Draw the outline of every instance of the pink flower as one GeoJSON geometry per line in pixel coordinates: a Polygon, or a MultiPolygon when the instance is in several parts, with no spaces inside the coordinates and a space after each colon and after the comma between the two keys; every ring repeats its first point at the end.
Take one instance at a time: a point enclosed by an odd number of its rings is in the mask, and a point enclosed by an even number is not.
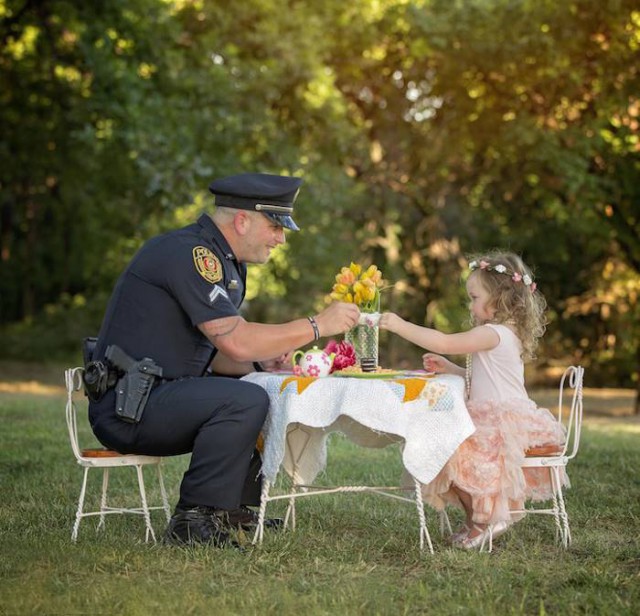
{"type": "Polygon", "coordinates": [[[512,277],[512,280],[515,282],[520,282],[522,279],[522,275],[517,272],[515,272],[512,277]]]}
{"type": "Polygon", "coordinates": [[[533,282],[530,286],[530,291],[533,293],[537,288],[537,286],[535,282],[533,282]]]}
{"type": "Polygon", "coordinates": [[[331,372],[337,371],[356,364],[356,360],[355,351],[353,347],[350,343],[343,341],[339,343],[334,340],[329,340],[324,350],[326,354],[335,353],[334,361],[331,372]]]}
{"type": "Polygon", "coordinates": [[[332,339],[327,344],[324,349],[324,352],[328,354],[335,353],[337,354],[339,343],[332,339]]]}
{"type": "Polygon", "coordinates": [[[308,367],[308,376],[312,377],[316,377],[320,375],[320,370],[318,366],[312,365],[308,367]]]}
{"type": "Polygon", "coordinates": [[[293,373],[294,375],[299,377],[302,376],[302,370],[300,366],[299,365],[295,365],[293,368],[293,373]]]}
{"type": "Polygon", "coordinates": [[[480,262],[480,269],[487,269],[490,265],[490,263],[486,261],[482,260],[480,262]]]}

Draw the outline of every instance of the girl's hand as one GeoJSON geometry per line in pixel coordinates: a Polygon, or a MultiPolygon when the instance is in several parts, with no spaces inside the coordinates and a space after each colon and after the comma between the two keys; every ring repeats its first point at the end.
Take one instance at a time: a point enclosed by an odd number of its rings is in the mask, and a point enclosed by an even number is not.
{"type": "Polygon", "coordinates": [[[457,373],[459,367],[449,360],[444,357],[443,356],[431,353],[427,353],[422,356],[424,369],[429,372],[440,373],[457,373]]]}
{"type": "Polygon", "coordinates": [[[394,313],[390,312],[386,312],[381,315],[378,325],[380,329],[389,330],[387,331],[395,332],[399,326],[403,321],[403,319],[394,313]]]}

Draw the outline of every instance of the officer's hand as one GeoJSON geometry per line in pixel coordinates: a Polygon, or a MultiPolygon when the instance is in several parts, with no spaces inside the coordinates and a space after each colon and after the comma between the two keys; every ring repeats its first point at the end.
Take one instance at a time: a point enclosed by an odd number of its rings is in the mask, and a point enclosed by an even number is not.
{"type": "Polygon", "coordinates": [[[278,357],[266,360],[259,362],[264,370],[270,372],[279,371],[285,369],[291,369],[291,362],[293,351],[283,354],[278,357]]]}
{"type": "Polygon", "coordinates": [[[360,313],[358,308],[354,303],[337,302],[333,302],[315,317],[321,337],[329,336],[344,333],[357,325],[360,313]]]}

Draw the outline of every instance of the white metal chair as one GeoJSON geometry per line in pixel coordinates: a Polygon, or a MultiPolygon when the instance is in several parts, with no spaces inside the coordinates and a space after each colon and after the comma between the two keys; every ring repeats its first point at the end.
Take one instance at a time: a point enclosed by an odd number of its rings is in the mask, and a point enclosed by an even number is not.
{"type": "Polygon", "coordinates": [[[526,508],[511,511],[511,513],[544,514],[554,516],[556,527],[556,537],[566,549],[571,543],[571,536],[568,517],[560,481],[561,477],[560,471],[576,456],[579,448],[583,415],[583,385],[584,369],[580,366],[570,366],[565,371],[560,381],[557,419],[566,429],[566,441],[561,447],[545,446],[529,449],[526,453],[526,457],[522,468],[543,468],[548,469],[553,495],[550,507],[543,508],[530,506],[526,508]],[[572,392],[565,392],[565,386],[572,392]]]}
{"type": "Polygon", "coordinates": [[[85,469],[71,538],[75,543],[82,517],[97,516],[101,517],[97,529],[105,529],[105,515],[130,513],[144,516],[146,529],[145,541],[149,542],[149,537],[156,540],[150,517],[150,510],[163,509],[168,522],[170,518],[170,511],[161,470],[162,456],[126,455],[107,449],[80,449],[77,428],[77,409],[74,394],[82,390],[83,386],[82,382],[83,368],[77,367],[65,370],[65,377],[67,393],[66,418],[72,450],[79,465],[85,469]],[[109,479],[109,469],[118,467],[135,467],[137,475],[141,506],[132,508],[112,507],[107,505],[107,495],[109,479]],[[100,509],[96,511],[84,511],[84,504],[88,473],[91,468],[103,468],[103,473],[100,509]],[[162,502],[160,506],[148,506],[142,468],[150,465],[156,465],[162,502]]]}

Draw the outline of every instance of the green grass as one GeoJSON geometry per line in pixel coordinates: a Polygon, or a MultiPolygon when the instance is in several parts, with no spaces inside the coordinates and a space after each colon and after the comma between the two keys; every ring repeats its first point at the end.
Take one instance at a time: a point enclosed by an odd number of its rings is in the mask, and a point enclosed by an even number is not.
{"type": "MultiPolygon", "coordinates": [[[[439,534],[436,513],[426,510],[436,554],[419,553],[416,517],[415,506],[373,496],[351,495],[327,496],[298,501],[298,530],[265,536],[264,545],[243,553],[209,548],[183,549],[144,544],[142,520],[128,516],[108,517],[106,533],[95,533],[95,519],[83,520],[77,544],[71,544],[70,535],[82,472],[72,456],[67,439],[62,395],[0,394],[0,549],[0,614],[431,614],[635,614],[640,603],[640,425],[637,421],[599,418],[587,423],[581,453],[568,469],[574,487],[566,493],[574,542],[567,552],[555,545],[552,519],[531,515],[498,541],[493,554],[468,553],[446,547],[439,534]]],[[[396,484],[400,474],[398,449],[371,450],[358,448],[334,435],[329,451],[329,466],[321,481],[396,484]]],[[[180,479],[189,458],[168,459],[165,472],[171,500],[175,501],[180,479]]],[[[122,469],[113,474],[115,498],[136,492],[133,470],[122,469]]],[[[158,533],[165,525],[159,512],[153,517],[158,533]]],[[[283,505],[275,502],[269,512],[281,514],[283,505]]],[[[98,473],[94,471],[93,492],[98,490],[98,473]]]]}

